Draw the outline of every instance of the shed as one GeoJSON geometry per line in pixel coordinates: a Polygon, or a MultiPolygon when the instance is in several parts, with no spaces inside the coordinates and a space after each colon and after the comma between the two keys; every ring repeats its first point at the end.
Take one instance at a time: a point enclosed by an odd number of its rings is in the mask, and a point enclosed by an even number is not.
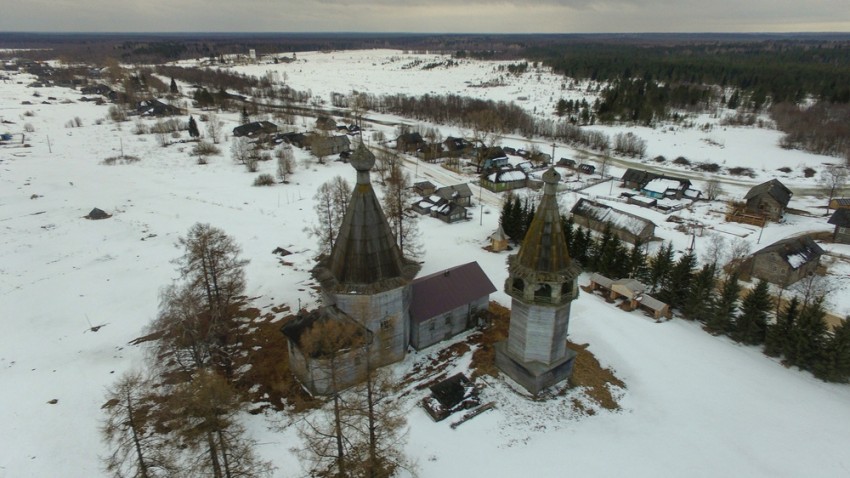
{"type": "Polygon", "coordinates": [[[835,226],[833,237],[833,241],[839,243],[850,244],[850,209],[846,208],[839,208],[841,209],[836,209],[828,221],[828,223],[835,226]]]}
{"type": "Polygon", "coordinates": [[[850,209],[850,198],[833,198],[829,203],[829,209],[850,209]]]}
{"type": "Polygon", "coordinates": [[[490,248],[491,252],[500,252],[508,249],[508,243],[509,239],[503,229],[501,224],[497,229],[489,238],[491,243],[490,248]]]}
{"type": "Polygon", "coordinates": [[[93,220],[97,220],[106,219],[113,216],[100,209],[95,207],[91,210],[89,214],[84,217],[87,219],[93,220]]]}

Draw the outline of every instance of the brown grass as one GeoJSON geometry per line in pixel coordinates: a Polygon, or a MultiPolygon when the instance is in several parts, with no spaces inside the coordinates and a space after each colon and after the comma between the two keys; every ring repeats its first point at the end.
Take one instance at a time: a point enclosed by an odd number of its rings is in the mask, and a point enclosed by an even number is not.
{"type": "MultiPolygon", "coordinates": [[[[578,353],[570,382],[571,388],[580,387],[585,388],[585,393],[601,407],[611,410],[616,410],[620,408],[615,397],[611,394],[611,386],[625,388],[625,384],[620,379],[616,377],[611,369],[603,368],[593,354],[587,350],[588,344],[580,345],[568,342],[568,346],[578,353]]],[[[502,341],[507,339],[510,315],[510,309],[502,306],[495,302],[491,302],[489,310],[490,318],[490,326],[481,332],[470,337],[470,344],[479,346],[473,354],[471,365],[473,378],[483,375],[498,376],[499,370],[495,364],[495,343],[502,341]]],[[[577,410],[590,414],[586,407],[582,406],[577,410]]],[[[567,393],[568,388],[561,392],[567,393]]]]}

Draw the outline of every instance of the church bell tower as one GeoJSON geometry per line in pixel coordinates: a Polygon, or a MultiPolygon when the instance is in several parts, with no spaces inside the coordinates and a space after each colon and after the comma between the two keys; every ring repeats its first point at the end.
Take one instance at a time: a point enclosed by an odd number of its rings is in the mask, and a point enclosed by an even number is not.
{"type": "Polygon", "coordinates": [[[547,388],[569,378],[577,354],[566,346],[570,315],[571,302],[578,297],[577,278],[582,269],[570,257],[560,217],[556,195],[560,175],[553,167],[543,174],[544,194],[518,253],[508,257],[509,276],[505,283],[505,291],[512,299],[509,335],[507,341],[496,343],[496,363],[499,369],[534,395],[547,388]]]}

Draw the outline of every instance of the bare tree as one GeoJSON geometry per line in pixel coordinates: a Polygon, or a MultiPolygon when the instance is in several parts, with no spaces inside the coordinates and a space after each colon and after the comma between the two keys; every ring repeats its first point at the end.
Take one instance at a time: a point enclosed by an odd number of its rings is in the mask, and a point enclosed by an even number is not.
{"type": "Polygon", "coordinates": [[[309,234],[318,238],[320,254],[329,254],[333,249],[335,240],[346,211],[351,192],[350,186],[344,178],[338,176],[321,185],[314,196],[316,203],[314,208],[318,222],[307,229],[309,234]]]}
{"type": "Polygon", "coordinates": [[[799,296],[802,305],[807,306],[813,301],[819,298],[824,298],[829,295],[833,287],[830,282],[826,277],[815,274],[810,274],[789,287],[799,296]]]}
{"type": "Polygon", "coordinates": [[[210,476],[214,478],[260,477],[270,476],[273,470],[271,463],[260,460],[254,453],[256,442],[248,437],[244,428],[237,420],[237,415],[242,409],[241,397],[226,380],[211,370],[201,370],[191,381],[176,386],[168,401],[169,407],[172,411],[171,419],[167,424],[173,429],[180,444],[188,453],[186,465],[183,471],[187,476],[210,476]]]}
{"type": "Polygon", "coordinates": [[[381,478],[393,476],[401,469],[412,470],[412,465],[403,452],[403,447],[406,440],[406,419],[395,397],[398,391],[390,372],[385,369],[374,370],[370,361],[367,365],[367,374],[364,382],[353,390],[357,397],[359,420],[356,425],[360,432],[359,444],[355,448],[355,452],[359,455],[353,475],[371,478],[381,478]]]}
{"type": "Polygon", "coordinates": [[[129,372],[122,375],[119,379],[107,392],[107,401],[102,407],[108,415],[101,427],[101,433],[111,450],[110,454],[104,458],[105,469],[112,476],[119,478],[128,477],[149,478],[175,476],[175,452],[170,449],[165,436],[155,430],[155,421],[152,416],[156,412],[157,402],[153,397],[149,382],[138,372],[129,372]]]}
{"type": "Polygon", "coordinates": [[[420,252],[417,241],[418,231],[418,215],[413,213],[409,210],[413,197],[410,175],[405,172],[398,163],[389,169],[384,188],[383,208],[387,217],[388,222],[395,236],[397,244],[403,255],[414,257],[418,256],[420,252]]]}
{"type": "Polygon", "coordinates": [[[212,140],[214,144],[218,144],[220,140],[223,124],[218,118],[216,114],[208,114],[207,119],[206,130],[208,135],[212,140]]]}
{"type": "Polygon", "coordinates": [[[274,151],[277,158],[277,175],[281,182],[286,183],[289,175],[293,174],[295,167],[295,162],[293,153],[291,147],[288,146],[284,146],[274,151]]]}
{"type": "Polygon", "coordinates": [[[231,361],[228,354],[224,348],[230,321],[234,315],[235,299],[245,292],[244,266],[249,262],[240,258],[241,248],[223,230],[213,227],[208,224],[196,223],[189,231],[186,237],[179,240],[179,245],[184,246],[184,254],[176,260],[181,274],[191,293],[199,298],[205,319],[209,321],[208,329],[215,338],[215,347],[210,348],[213,361],[221,366],[229,376],[231,361]]]}
{"type": "Polygon", "coordinates": [[[715,200],[723,193],[721,185],[718,179],[712,178],[706,182],[706,190],[705,188],[706,197],[711,201],[715,200]]]}
{"type": "Polygon", "coordinates": [[[340,374],[343,356],[353,351],[364,350],[365,336],[359,332],[361,327],[353,322],[344,322],[336,320],[327,320],[316,324],[302,336],[301,343],[305,353],[311,356],[321,358],[325,366],[331,392],[331,400],[329,406],[305,419],[299,431],[305,446],[299,453],[301,459],[309,463],[312,472],[317,476],[338,477],[352,477],[351,469],[356,462],[354,451],[358,447],[357,410],[349,400],[351,393],[344,396],[340,388],[340,374]]]}
{"type": "Polygon", "coordinates": [[[234,138],[231,144],[231,155],[234,161],[241,164],[246,165],[250,162],[253,151],[253,149],[248,139],[243,137],[234,138]]]}
{"type": "Polygon", "coordinates": [[[829,215],[830,205],[837,193],[841,193],[847,185],[848,177],[848,170],[845,166],[839,165],[830,165],[823,170],[819,179],[819,183],[828,190],[828,200],[826,212],[826,215],[829,215]]]}

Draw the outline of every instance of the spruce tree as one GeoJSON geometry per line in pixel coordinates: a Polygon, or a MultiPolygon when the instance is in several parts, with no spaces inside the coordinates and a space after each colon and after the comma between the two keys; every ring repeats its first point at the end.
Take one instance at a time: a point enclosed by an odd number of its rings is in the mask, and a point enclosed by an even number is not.
{"type": "Polygon", "coordinates": [[[740,342],[753,345],[763,343],[765,340],[768,314],[772,307],[771,299],[767,282],[760,279],[755,288],[750,291],[742,302],[741,311],[735,322],[735,328],[733,334],[733,338],[740,342]]]}
{"type": "Polygon", "coordinates": [[[190,135],[190,137],[195,138],[199,138],[200,134],[197,124],[192,115],[190,117],[188,125],[188,131],[190,135]]]}
{"type": "Polygon", "coordinates": [[[521,242],[524,238],[522,230],[523,219],[522,206],[519,197],[514,196],[513,198],[510,217],[511,219],[510,223],[511,227],[510,228],[512,232],[507,234],[516,242],[521,242]]]}
{"type": "Polygon", "coordinates": [[[595,243],[595,247],[591,250],[588,265],[590,270],[599,272],[604,275],[607,275],[608,273],[603,264],[603,257],[610,248],[611,247],[613,234],[610,227],[610,224],[607,224],[600,239],[595,243]]]}
{"type": "Polygon", "coordinates": [[[683,314],[685,318],[702,322],[707,322],[711,316],[715,285],[716,264],[712,263],[704,265],[694,278],[689,287],[683,307],[683,314]]]}
{"type": "Polygon", "coordinates": [[[660,286],[666,282],[673,267],[673,254],[672,243],[667,243],[666,245],[662,245],[650,262],[649,279],[649,284],[652,294],[656,292],[660,286]]]}
{"type": "Polygon", "coordinates": [[[243,107],[241,118],[242,124],[245,124],[250,123],[250,116],[248,112],[246,107],[243,107]]]}
{"type": "Polygon", "coordinates": [[[776,357],[787,355],[791,334],[800,311],[800,304],[797,297],[793,297],[789,303],[780,311],[776,318],[775,323],[768,326],[765,342],[765,346],[764,351],[767,356],[776,357]]]}
{"type": "Polygon", "coordinates": [[[738,279],[737,273],[733,273],[727,278],[720,295],[714,307],[711,315],[706,325],[706,329],[710,332],[728,334],[731,330],[732,318],[736,312],[741,288],[738,279]]]}
{"type": "Polygon", "coordinates": [[[681,256],[672,267],[667,280],[662,282],[661,290],[658,298],[673,307],[682,308],[688,293],[694,274],[694,270],[696,259],[693,251],[689,251],[681,256]]]}
{"type": "Polygon", "coordinates": [[[574,234],[574,223],[572,219],[571,215],[561,214],[561,217],[563,232],[568,249],[570,252],[570,254],[574,256],[575,241],[574,234]]]}
{"type": "Polygon", "coordinates": [[[170,87],[170,91],[172,94],[176,94],[179,92],[178,87],[174,78],[171,78],[170,87]]]}
{"type": "Polygon", "coordinates": [[[630,250],[627,261],[628,266],[625,274],[640,281],[646,281],[648,277],[647,257],[643,247],[642,240],[638,239],[630,250]]]}
{"type": "Polygon", "coordinates": [[[816,375],[823,380],[834,382],[847,382],[850,378],[850,317],[848,317],[838,326],[834,329],[833,334],[828,340],[825,345],[823,359],[820,364],[816,369],[816,375]]]}
{"type": "Polygon", "coordinates": [[[823,358],[826,331],[825,314],[822,296],[817,298],[803,307],[792,330],[787,358],[788,363],[795,365],[801,369],[813,371],[823,358]]]}

